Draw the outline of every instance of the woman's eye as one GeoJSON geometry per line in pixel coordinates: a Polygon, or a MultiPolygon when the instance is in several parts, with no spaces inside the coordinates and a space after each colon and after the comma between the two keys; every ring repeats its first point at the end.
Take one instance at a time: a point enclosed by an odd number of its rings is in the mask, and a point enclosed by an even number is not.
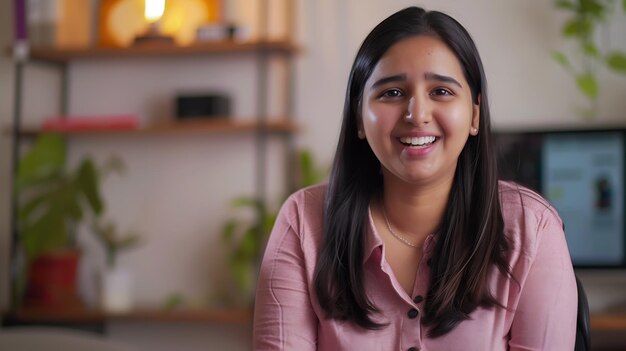
{"type": "Polygon", "coordinates": [[[386,90],[381,96],[381,97],[386,98],[394,98],[403,96],[403,94],[401,90],[397,89],[388,89],[390,90],[386,90]]]}
{"type": "Polygon", "coordinates": [[[435,88],[431,94],[432,95],[442,96],[453,95],[448,89],[442,88],[437,88],[436,90],[435,88]]]}

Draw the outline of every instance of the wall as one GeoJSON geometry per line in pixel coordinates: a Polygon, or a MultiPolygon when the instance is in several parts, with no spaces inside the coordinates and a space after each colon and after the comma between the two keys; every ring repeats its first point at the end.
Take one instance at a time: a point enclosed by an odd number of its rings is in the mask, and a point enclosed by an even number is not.
{"type": "MultiPolygon", "coordinates": [[[[114,153],[122,155],[128,166],[127,175],[110,177],[104,184],[111,216],[123,228],[133,229],[145,235],[145,245],[122,258],[121,263],[132,270],[138,278],[136,293],[140,304],[159,304],[170,292],[181,292],[190,301],[204,301],[213,287],[210,282],[222,274],[221,252],[217,236],[220,224],[228,211],[227,204],[232,195],[252,192],[254,179],[249,172],[254,145],[246,138],[207,138],[203,136],[153,137],[137,138],[77,138],[72,141],[74,149],[94,153],[99,161],[114,153]],[[227,178],[218,188],[208,185],[227,178]],[[225,152],[212,152],[218,147],[225,152]]],[[[586,121],[577,116],[573,106],[582,99],[568,74],[549,58],[550,51],[562,47],[559,32],[562,17],[552,8],[552,2],[543,0],[519,1],[476,0],[469,2],[429,0],[418,2],[428,8],[448,12],[466,26],[477,43],[487,72],[494,125],[499,128],[617,124],[624,123],[626,78],[607,77],[604,73],[599,114],[594,121],[586,121]]],[[[367,32],[377,23],[395,10],[416,4],[407,0],[388,2],[372,0],[299,0],[297,4],[297,37],[303,50],[297,61],[296,114],[303,131],[298,138],[298,144],[311,148],[322,165],[330,163],[338,134],[348,73],[355,53],[367,32]]],[[[92,62],[72,66],[71,111],[75,113],[109,113],[129,111],[152,116],[166,113],[168,91],[192,87],[207,87],[217,78],[235,95],[241,115],[251,115],[254,102],[253,81],[245,80],[254,74],[244,69],[246,58],[226,57],[216,59],[222,68],[217,69],[208,61],[181,59],[175,60],[92,62]]],[[[579,272],[589,290],[592,309],[602,309],[625,303],[626,273],[621,272],[579,272]]],[[[27,115],[33,122],[55,107],[55,76],[35,69],[28,72],[41,83],[28,88],[38,98],[29,105],[27,115]]],[[[8,199],[0,198],[0,255],[1,301],[6,301],[6,276],[8,199]]],[[[0,122],[9,121],[12,89],[10,64],[4,55],[0,60],[0,122]]],[[[148,329],[137,328],[132,331],[113,327],[113,337],[148,346],[148,329]]],[[[0,189],[8,189],[8,138],[0,136],[0,189]]],[[[0,1],[0,47],[8,43],[11,31],[7,26],[11,5],[0,1]]],[[[202,328],[191,328],[185,339],[189,346],[201,344],[204,339],[202,328]]],[[[83,281],[83,290],[94,300],[94,282],[83,281]]],[[[93,261],[85,271],[97,269],[100,252],[92,248],[93,261]]],[[[626,36],[612,35],[612,41],[626,50],[626,36]]],[[[241,335],[225,333],[234,339],[229,349],[246,349],[236,341],[241,335]]],[[[610,31],[624,33],[624,20],[610,31]]],[[[82,153],[74,153],[71,160],[76,161],[82,153]]],[[[271,176],[279,181],[280,171],[271,176]]]]}

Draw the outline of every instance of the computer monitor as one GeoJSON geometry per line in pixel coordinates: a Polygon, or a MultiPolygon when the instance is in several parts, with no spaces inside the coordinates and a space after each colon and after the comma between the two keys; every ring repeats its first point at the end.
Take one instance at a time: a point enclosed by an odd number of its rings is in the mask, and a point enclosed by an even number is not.
{"type": "Polygon", "coordinates": [[[514,180],[540,193],[551,202],[558,211],[565,225],[566,238],[574,266],[578,268],[626,268],[626,231],[625,222],[626,210],[625,206],[626,192],[625,182],[626,144],[626,129],[608,130],[545,131],[539,132],[495,132],[499,168],[501,179],[514,180]]]}

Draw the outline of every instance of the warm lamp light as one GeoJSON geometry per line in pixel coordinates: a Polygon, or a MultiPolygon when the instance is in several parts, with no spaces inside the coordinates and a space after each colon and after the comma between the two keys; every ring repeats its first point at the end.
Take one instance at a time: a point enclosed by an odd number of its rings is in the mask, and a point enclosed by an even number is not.
{"type": "Polygon", "coordinates": [[[172,44],[174,39],[170,36],[166,36],[161,33],[159,27],[159,21],[163,16],[165,8],[165,0],[145,0],[145,7],[144,16],[149,25],[147,32],[136,37],[134,41],[134,45],[157,44],[172,44]]]}
{"type": "Polygon", "coordinates": [[[144,15],[148,23],[154,23],[160,20],[163,15],[165,7],[165,0],[145,0],[145,10],[144,15]]]}

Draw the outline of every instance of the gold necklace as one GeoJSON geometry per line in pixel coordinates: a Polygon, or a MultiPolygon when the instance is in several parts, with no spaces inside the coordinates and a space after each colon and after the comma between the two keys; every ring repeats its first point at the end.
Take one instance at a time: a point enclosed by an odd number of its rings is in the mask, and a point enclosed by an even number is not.
{"type": "Polygon", "coordinates": [[[415,244],[412,243],[404,237],[404,236],[397,233],[393,230],[389,222],[386,212],[384,204],[382,204],[382,210],[386,225],[391,234],[397,239],[403,243],[411,247],[415,248],[419,248],[419,246],[415,244]]]}

